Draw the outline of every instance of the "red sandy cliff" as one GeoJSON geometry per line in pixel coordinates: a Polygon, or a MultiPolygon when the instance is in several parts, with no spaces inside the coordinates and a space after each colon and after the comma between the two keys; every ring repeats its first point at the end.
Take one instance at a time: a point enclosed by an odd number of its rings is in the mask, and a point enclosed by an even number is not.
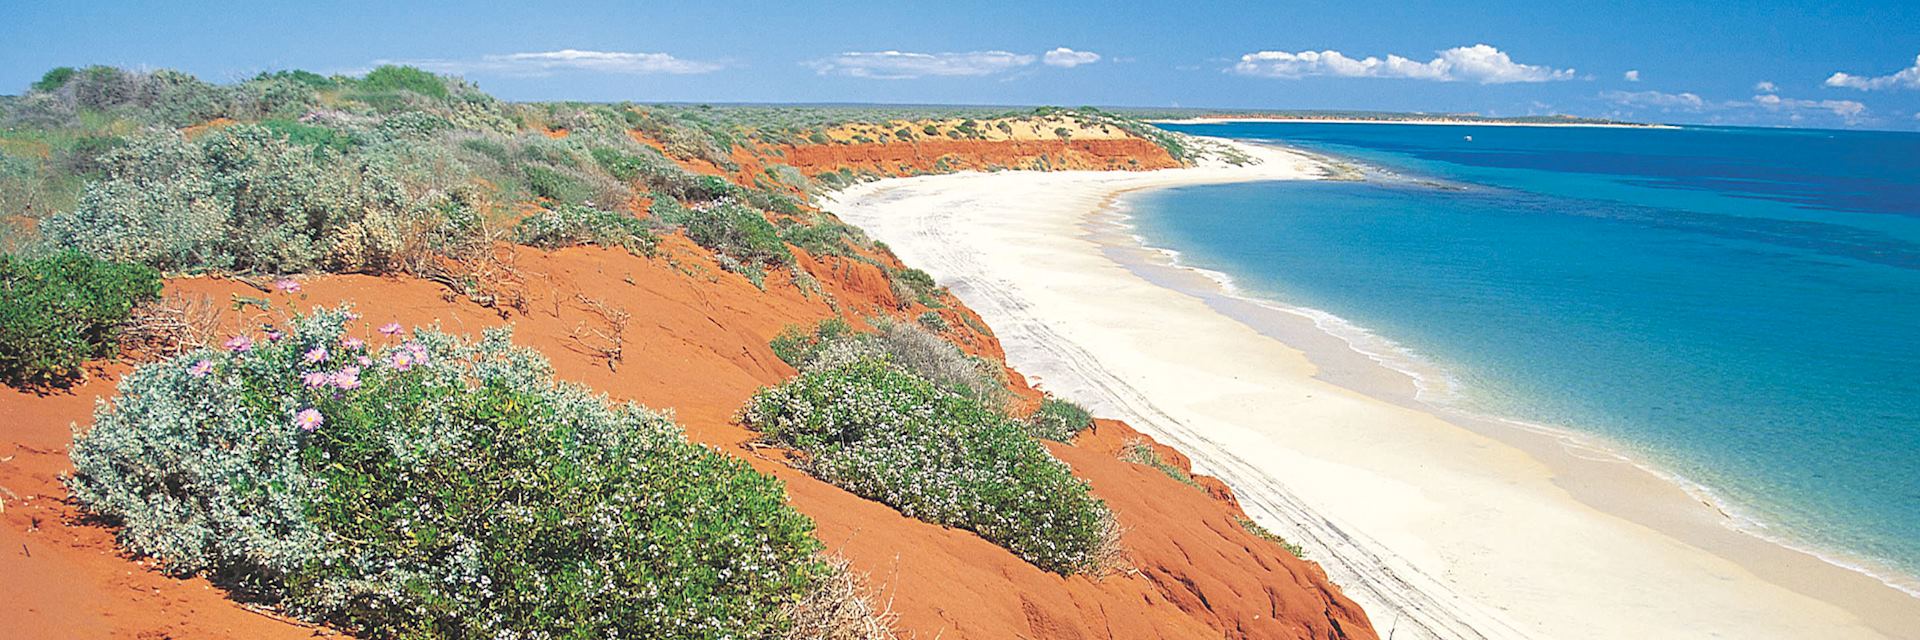
{"type": "MultiPolygon", "coordinates": [[[[929,309],[895,299],[886,275],[872,264],[843,258],[798,256],[824,293],[808,293],[781,274],[769,274],[764,291],[718,266],[705,249],[671,236],[652,259],[592,246],[548,252],[504,245],[499,250],[511,270],[501,284],[525,296],[517,311],[502,313],[419,279],[339,275],[306,279],[301,292],[269,294],[276,315],[349,302],[371,321],[440,326],[458,334],[511,323],[517,342],[547,353],[560,377],[657,408],[671,408],[693,441],[709,444],[785,481],[794,506],[815,520],[819,538],[863,572],[895,613],[902,638],[1375,638],[1365,615],[1313,564],[1243,530],[1230,490],[1206,477],[1201,491],[1115,454],[1138,435],[1123,423],[1104,421],[1069,445],[1049,445],[1118,514],[1128,569],[1110,575],[1062,577],[1036,568],[970,532],[927,524],[817,480],[748,445],[756,437],[730,418],[754,391],[795,373],[771,353],[767,341],[789,324],[808,325],[830,316],[917,315],[929,309]],[[580,328],[609,322],[596,308],[628,311],[618,366],[582,341],[580,328]]],[[[110,529],[84,521],[56,478],[68,466],[69,424],[87,425],[95,398],[108,397],[126,366],[112,364],[72,391],[42,397],[0,388],[0,622],[0,638],[277,638],[329,633],[236,603],[206,581],[168,578],[118,553],[110,529]]],[[[780,160],[812,174],[850,165],[886,175],[954,167],[1031,166],[1042,156],[1056,167],[1145,168],[1173,165],[1165,151],[1138,137],[1108,140],[926,140],[916,144],[832,144],[785,148],[780,160]]],[[[234,279],[192,278],[169,281],[168,294],[226,301],[263,293],[234,279]]],[[[973,353],[1001,357],[998,341],[954,321],[956,340],[973,353]]],[[[1030,401],[1038,395],[1014,374],[1015,390],[1030,401]]],[[[957,320],[972,313],[957,305],[939,312],[957,320]]],[[[1162,447],[1164,456],[1184,468],[1185,458],[1162,447]]],[[[228,312],[229,327],[253,319],[228,312]]],[[[898,267],[891,255],[869,256],[898,267]]]]}

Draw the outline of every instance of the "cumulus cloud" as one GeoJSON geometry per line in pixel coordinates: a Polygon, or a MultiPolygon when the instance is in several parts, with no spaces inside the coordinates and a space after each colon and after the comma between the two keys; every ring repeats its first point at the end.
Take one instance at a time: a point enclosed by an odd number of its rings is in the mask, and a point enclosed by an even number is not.
{"type": "Polygon", "coordinates": [[[1768,81],[1760,81],[1754,85],[1753,89],[1757,92],[1768,93],[1772,93],[1777,92],[1777,86],[1775,83],[1768,81]]]}
{"type": "Polygon", "coordinates": [[[979,76],[990,75],[1030,65],[1035,61],[1036,56],[1002,51],[981,51],[957,53],[919,53],[888,50],[876,52],[846,52],[811,62],[811,66],[821,75],[843,75],[853,77],[876,79],[910,79],[928,76],[979,76]]]}
{"type": "Polygon", "coordinates": [[[1623,73],[1623,78],[1629,82],[1639,82],[1641,79],[1639,70],[1629,70],[1623,73]]]}
{"type": "Polygon", "coordinates": [[[1050,66],[1069,68],[1100,61],[1103,57],[1097,53],[1085,51],[1077,51],[1069,48],[1061,47],[1046,52],[1042,57],[1043,63],[1050,66]]]}
{"type": "Polygon", "coordinates": [[[712,72],[724,68],[721,63],[683,59],[664,53],[600,51],[564,49],[553,51],[485,55],[475,59],[378,60],[376,64],[403,64],[443,73],[488,73],[508,75],[547,75],[560,70],[576,70],[606,73],[637,74],[696,74],[712,72]]]}
{"type": "Polygon", "coordinates": [[[1832,115],[1854,125],[1867,115],[1868,108],[1860,102],[1845,100],[1814,100],[1786,98],[1770,93],[1755,94],[1748,100],[1713,101],[1691,92],[1670,93],[1657,91],[1610,91],[1599,94],[1601,98],[1624,107],[1654,109],[1664,112],[1714,113],[1719,117],[1745,112],[1754,114],[1762,111],[1782,115],[1797,121],[1808,115],[1832,115]]]}
{"type": "Polygon", "coordinates": [[[1761,94],[1752,97],[1754,104],[1771,111],[1786,111],[1793,112],[1809,110],[1817,110],[1828,111],[1849,121],[1854,120],[1865,114],[1867,107],[1860,102],[1848,100],[1808,100],[1784,98],[1771,94],[1761,94]]]}
{"type": "Polygon", "coordinates": [[[1825,81],[1826,86],[1864,90],[1875,90],[1893,88],[1911,88],[1920,89],[1920,55],[1917,55],[1912,66],[1889,75],[1881,76],[1859,76],[1837,71],[1825,81]]]}
{"type": "Polygon", "coordinates": [[[1708,108],[1708,102],[1698,95],[1690,92],[1670,93],[1649,90],[1637,92],[1613,91],[1601,93],[1602,97],[1614,103],[1626,106],[1636,106],[1699,111],[1708,108]]]}
{"type": "Polygon", "coordinates": [[[1574,70],[1517,63],[1506,53],[1485,43],[1442,50],[1435,59],[1423,62],[1396,55],[1389,55],[1384,59],[1370,56],[1356,59],[1334,50],[1293,52],[1263,51],[1245,54],[1230,71],[1244,75],[1290,79],[1310,76],[1397,78],[1442,81],[1468,81],[1490,84],[1566,80],[1574,77],[1574,70]]]}

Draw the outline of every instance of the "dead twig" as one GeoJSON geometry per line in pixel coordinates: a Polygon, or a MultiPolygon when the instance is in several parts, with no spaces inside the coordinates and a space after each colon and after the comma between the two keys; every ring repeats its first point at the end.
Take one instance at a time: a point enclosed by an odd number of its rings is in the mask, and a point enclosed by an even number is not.
{"type": "Polygon", "coordinates": [[[196,349],[207,348],[214,344],[224,310],[208,296],[181,296],[167,296],[161,300],[134,308],[123,328],[121,341],[122,351],[147,358],[165,358],[196,349]]]}
{"type": "Polygon", "coordinates": [[[631,317],[630,312],[608,305],[603,301],[576,293],[576,300],[600,319],[602,327],[592,327],[584,322],[577,324],[570,336],[576,346],[591,355],[604,359],[611,370],[616,370],[624,355],[624,332],[631,317]]]}

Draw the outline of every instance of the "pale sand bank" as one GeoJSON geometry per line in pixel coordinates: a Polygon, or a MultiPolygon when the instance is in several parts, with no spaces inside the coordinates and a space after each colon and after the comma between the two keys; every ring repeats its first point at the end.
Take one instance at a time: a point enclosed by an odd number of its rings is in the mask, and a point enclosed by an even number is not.
{"type": "Polygon", "coordinates": [[[826,207],[886,243],[907,262],[927,270],[988,320],[1005,346],[1011,364],[1047,389],[1161,437],[1233,487],[1252,516],[1301,544],[1372,617],[1377,628],[1398,638],[1920,638],[1920,601],[1866,576],[1733,530],[1721,514],[1657,477],[1616,457],[1551,436],[1452,416],[1411,399],[1408,378],[1372,363],[1302,317],[1226,295],[1217,284],[1133,243],[1108,210],[1118,193],[1187,184],[1315,177],[1319,170],[1310,158],[1271,148],[1247,147],[1263,164],[1132,173],[1089,172],[960,174],[889,180],[855,186],[837,195],[826,207]]]}

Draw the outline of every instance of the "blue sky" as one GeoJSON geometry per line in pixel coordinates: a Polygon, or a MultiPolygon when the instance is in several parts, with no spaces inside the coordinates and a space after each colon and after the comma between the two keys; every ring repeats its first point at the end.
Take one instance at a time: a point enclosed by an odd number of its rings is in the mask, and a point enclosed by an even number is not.
{"type": "Polygon", "coordinates": [[[514,3],[476,7],[434,2],[230,3],[99,2],[77,7],[9,0],[0,13],[0,92],[15,93],[52,66],[97,64],[180,69],[214,81],[238,80],[263,70],[302,68],[323,72],[359,72],[383,62],[405,62],[466,77],[505,98],[650,101],[1031,104],[1452,111],[1505,115],[1560,113],[1675,122],[1920,129],[1920,1],[1838,1],[1800,6],[1746,1],[1589,3],[1509,2],[1112,3],[866,2],[807,3],[651,2],[514,3]]]}

